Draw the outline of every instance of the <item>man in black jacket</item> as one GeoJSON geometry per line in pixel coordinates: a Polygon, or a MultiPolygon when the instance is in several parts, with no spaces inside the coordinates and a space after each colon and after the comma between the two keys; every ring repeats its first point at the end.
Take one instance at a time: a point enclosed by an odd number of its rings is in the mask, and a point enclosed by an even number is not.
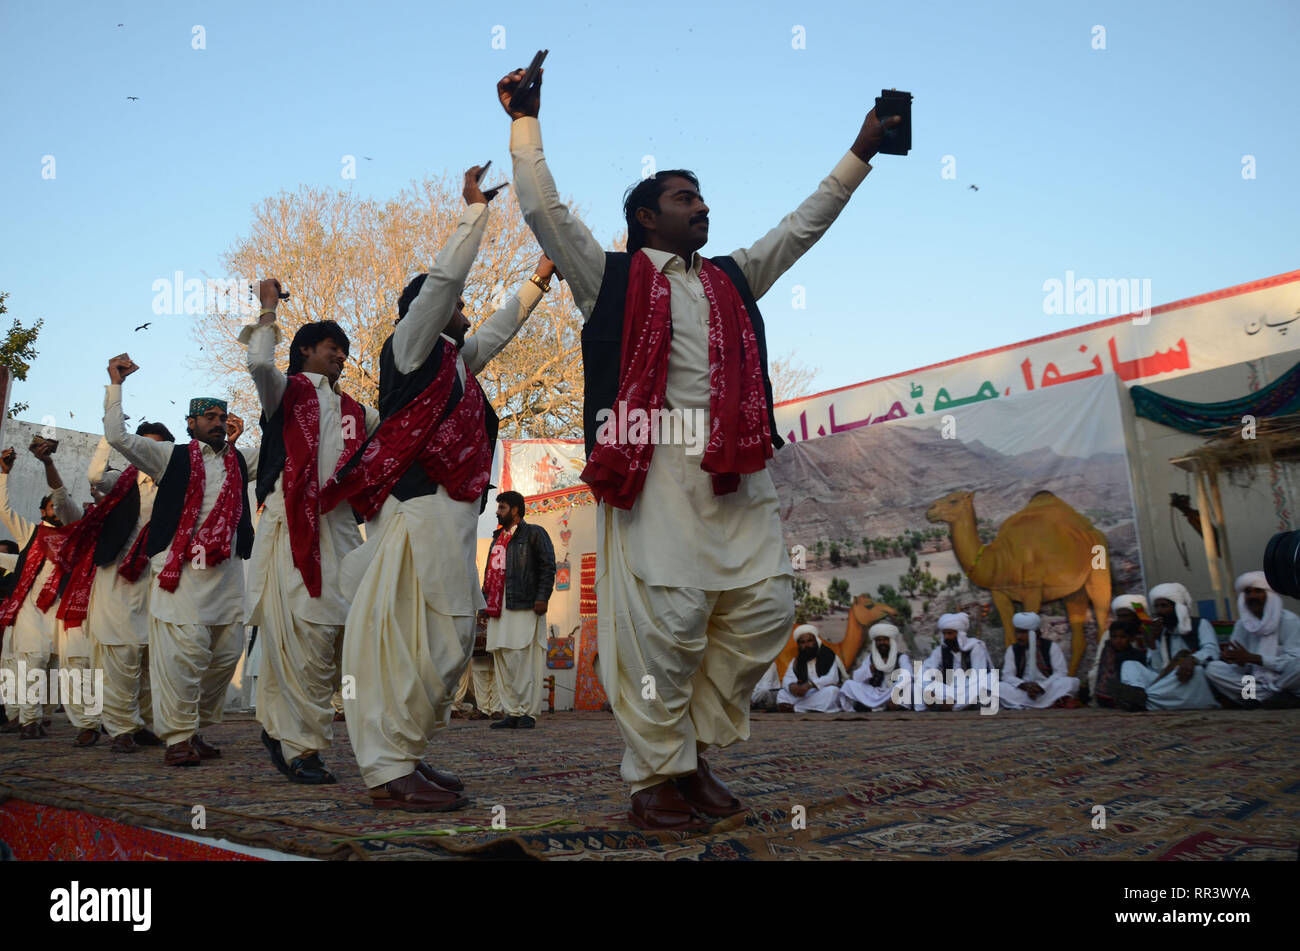
{"type": "Polygon", "coordinates": [[[506,717],[492,724],[492,728],[532,728],[541,703],[541,682],[545,656],[547,604],[553,589],[556,566],[552,543],[545,529],[524,522],[524,498],[519,492],[508,491],[498,494],[497,515],[500,526],[494,534],[484,578],[484,596],[487,603],[487,648],[492,655],[497,692],[506,717]]]}

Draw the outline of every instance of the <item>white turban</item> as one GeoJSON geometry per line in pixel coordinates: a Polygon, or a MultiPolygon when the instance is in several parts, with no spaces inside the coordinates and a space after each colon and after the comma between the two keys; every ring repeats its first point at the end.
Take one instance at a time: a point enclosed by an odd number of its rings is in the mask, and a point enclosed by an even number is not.
{"type": "Polygon", "coordinates": [[[818,628],[811,624],[804,624],[795,628],[792,637],[796,643],[803,634],[808,633],[813,635],[819,645],[822,643],[818,628]]]}
{"type": "Polygon", "coordinates": [[[1151,604],[1160,599],[1167,599],[1175,604],[1177,619],[1177,634],[1184,635],[1190,633],[1192,629],[1190,611],[1192,602],[1190,594],[1184,585],[1175,582],[1158,585],[1151,589],[1149,595],[1151,604]]]}
{"type": "Polygon", "coordinates": [[[940,617],[937,626],[941,636],[945,630],[955,630],[959,631],[957,641],[959,650],[964,651],[971,650],[975,642],[968,634],[970,623],[968,615],[963,612],[945,614],[940,617]]]}
{"type": "Polygon", "coordinates": [[[872,639],[871,648],[871,658],[877,670],[888,672],[893,670],[897,663],[901,648],[902,636],[901,632],[895,625],[885,622],[879,622],[871,627],[868,631],[868,636],[872,639]],[[888,657],[882,657],[874,639],[881,636],[889,637],[891,642],[888,657]]]}
{"type": "Polygon", "coordinates": [[[1246,572],[1238,578],[1235,586],[1238,593],[1238,611],[1241,624],[1249,633],[1267,637],[1277,631],[1280,624],[1283,607],[1281,598],[1270,586],[1263,571],[1246,572]],[[1249,588],[1259,588],[1268,592],[1263,617],[1259,619],[1247,606],[1244,592],[1249,588]]]}
{"type": "Polygon", "coordinates": [[[1114,598],[1111,605],[1111,609],[1112,615],[1122,609],[1133,610],[1135,604],[1139,605],[1144,613],[1150,614],[1150,608],[1145,597],[1140,594],[1125,594],[1114,598]]]}
{"type": "Polygon", "coordinates": [[[1040,630],[1041,624],[1041,618],[1037,613],[1031,612],[1021,612],[1013,614],[1012,624],[1015,629],[1033,632],[1040,630]]]}
{"type": "Polygon", "coordinates": [[[970,619],[964,612],[943,614],[938,621],[938,629],[941,633],[946,630],[955,629],[963,633],[969,631],[970,619]]]}

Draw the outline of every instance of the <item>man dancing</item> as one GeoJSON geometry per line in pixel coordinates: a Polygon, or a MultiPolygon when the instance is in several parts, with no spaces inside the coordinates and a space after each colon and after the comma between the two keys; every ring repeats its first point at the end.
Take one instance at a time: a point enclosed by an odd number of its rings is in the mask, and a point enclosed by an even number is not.
{"type": "Polygon", "coordinates": [[[324,784],[336,781],[319,754],[332,743],[334,711],[331,703],[348,606],[338,585],[341,559],[362,543],[350,506],[321,511],[319,490],[379,424],[378,412],[360,404],[337,386],[351,345],[343,329],[331,320],[304,324],[291,341],[287,374],[275,367],[274,353],[281,334],[275,321],[280,289],[278,281],[266,279],[259,286],[262,310],[257,324],[243,329],[239,338],[248,348],[248,364],[262,407],[262,431],[256,493],[261,509],[248,572],[246,623],[257,626],[262,653],[258,676],[257,714],[273,765],[293,783],[324,784]]]}
{"type": "MultiPolygon", "coordinates": [[[[74,522],[80,515],[79,507],[72,503],[54,464],[49,443],[32,446],[32,452],[43,465],[50,493],[40,501],[40,522],[32,523],[13,511],[10,504],[8,478],[17,456],[12,446],[0,453],[0,521],[22,548],[13,572],[17,579],[15,587],[0,607],[0,656],[15,685],[27,683],[27,676],[19,677],[20,671],[47,673],[51,656],[60,648],[66,650],[66,638],[54,610],[50,610],[56,599],[59,580],[54,560],[50,555],[46,543],[59,541],[58,532],[65,522],[74,522]]],[[[18,715],[10,721],[19,729],[22,740],[45,738],[45,702],[16,703],[18,715]]],[[[83,718],[80,706],[64,705],[79,732],[74,742],[79,746],[90,746],[97,740],[98,722],[83,718]]]]}
{"type": "MultiPolygon", "coordinates": [[[[103,724],[112,741],[110,751],[122,754],[136,753],[144,746],[158,746],[161,741],[152,731],[153,716],[148,657],[150,567],[145,551],[149,523],[158,486],[134,465],[121,472],[108,467],[111,448],[106,438],[101,438],[87,471],[92,491],[113,509],[103,522],[93,555],[96,567],[85,626],[94,646],[95,666],[104,670],[103,724]]],[[[158,442],[172,442],[174,437],[164,424],[144,421],[136,428],[136,435],[158,442]]]]}
{"type": "Polygon", "coordinates": [[[169,766],[197,766],[202,760],[220,757],[220,750],[204,740],[198,730],[221,722],[226,692],[244,648],[243,601],[244,584],[242,559],[249,558],[254,537],[247,494],[250,464],[233,443],[240,432],[228,433],[227,407],[224,400],[202,397],[191,399],[186,423],[191,442],[179,445],[125,432],[123,419],[121,381],[139,368],[126,353],[109,360],[105,403],[104,432],[109,444],[158,484],[145,549],[151,565],[149,653],[156,731],[166,745],[164,761],[169,766]]]}
{"type": "Polygon", "coordinates": [[[342,587],[351,602],[341,664],[344,677],[355,677],[355,696],[343,696],[349,735],[374,806],[415,811],[447,811],[467,805],[460,779],[420,761],[431,737],[449,722],[452,700],[471,657],[477,612],[485,606],[475,564],[477,519],[486,499],[497,419],[474,376],[512,339],[548,287],[554,267],[544,256],[528,283],[470,337],[461,294],[481,242],[488,217],[488,199],[478,186],[479,167],[466,171],[463,192],[467,207],[432,269],[409,283],[398,300],[399,324],[383,346],[380,361],[380,427],[322,490],[322,512],[346,499],[369,520],[366,543],[344,559],[342,587]]]}
{"type": "Polygon", "coordinates": [[[693,173],[664,170],[640,182],[624,199],[628,252],[608,254],[560,198],[543,155],[538,117],[541,85],[510,107],[524,72],[516,69],[498,82],[498,98],[512,119],[511,142],[517,196],[527,221],[568,282],[584,318],[585,430],[589,461],[583,476],[597,498],[597,598],[600,674],[626,745],[621,771],[632,790],[630,820],[640,828],[698,830],[745,810],[699,753],[748,738],[751,691],[789,636],[793,623],[792,570],[781,532],[775,488],[765,462],[781,443],[774,421],[762,318],[755,302],[829,227],[870,170],[868,163],[882,142],[882,127],[870,112],[848,154],[796,210],[753,246],[710,260],[697,254],[708,238],[709,211],[693,173]],[[677,435],[656,446],[639,419],[663,419],[665,410],[682,422],[677,435]]]}

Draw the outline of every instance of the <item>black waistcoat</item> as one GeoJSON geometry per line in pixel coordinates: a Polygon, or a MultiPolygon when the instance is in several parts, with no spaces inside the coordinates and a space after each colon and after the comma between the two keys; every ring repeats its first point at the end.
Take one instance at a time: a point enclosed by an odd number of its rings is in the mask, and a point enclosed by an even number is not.
{"type": "Polygon", "coordinates": [[[284,415],[284,402],[283,398],[268,421],[264,409],[258,418],[262,433],[262,440],[259,448],[258,471],[255,492],[257,500],[260,506],[270,494],[285,465],[286,459],[286,452],[283,435],[284,415]]]}
{"type": "MultiPolygon", "coordinates": [[[[603,279],[591,317],[584,325],[581,335],[584,366],[584,403],[583,420],[586,452],[589,457],[595,445],[598,428],[597,415],[601,410],[612,409],[617,399],[620,384],[623,324],[632,255],[626,252],[607,252],[603,279]]],[[[784,443],[778,433],[773,410],[773,393],[768,371],[768,361],[763,319],[747,282],[735,261],[726,255],[709,259],[721,269],[737,290],[747,310],[757,341],[773,446],[779,449],[784,443]]]]}
{"type": "MultiPolygon", "coordinates": [[[[379,412],[382,424],[417,398],[430,386],[439,373],[445,349],[436,343],[423,363],[409,374],[398,370],[393,349],[393,337],[389,336],[383,345],[380,358],[379,412]]],[[[418,459],[403,472],[391,494],[401,501],[437,493],[437,484],[429,479],[418,459]]],[[[499,419],[484,393],[484,420],[489,446],[494,447],[499,427],[499,419]]],[[[453,378],[451,392],[446,406],[435,427],[443,422],[457,406],[464,394],[464,388],[457,373],[453,378]]],[[[355,465],[369,442],[369,437],[343,468],[341,475],[355,465]]],[[[486,504],[487,493],[486,489],[480,502],[480,512],[486,504]]]]}
{"type": "MultiPolygon", "coordinates": [[[[178,527],[190,478],[189,443],[174,446],[170,461],[158,485],[146,543],[146,554],[150,557],[169,548],[178,527]]],[[[248,478],[247,467],[241,452],[231,447],[226,450],[235,452],[241,479],[240,489],[241,511],[234,548],[235,554],[246,560],[251,553],[254,534],[247,491],[248,478]]]]}
{"type": "Polygon", "coordinates": [[[108,515],[101,527],[95,548],[93,559],[96,566],[102,566],[112,563],[119,555],[129,539],[139,519],[141,499],[138,482],[131,486],[108,515]]]}

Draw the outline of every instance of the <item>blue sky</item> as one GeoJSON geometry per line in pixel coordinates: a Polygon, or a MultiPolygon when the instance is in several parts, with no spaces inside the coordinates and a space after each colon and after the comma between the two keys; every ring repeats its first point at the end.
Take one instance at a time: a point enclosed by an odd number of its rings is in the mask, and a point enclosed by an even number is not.
{"type": "Polygon", "coordinates": [[[154,317],[152,281],[174,274],[220,277],[219,255],[247,230],[255,202],[304,183],[388,196],[413,179],[492,159],[508,169],[508,121],[494,100],[494,81],[544,45],[550,49],[541,116],[549,160],[562,192],[578,201],[602,241],[618,232],[620,196],[651,154],[659,167],[692,167],[712,208],[711,252],[721,254],[753,241],[806,196],[844,153],[882,86],[914,92],[914,148],[908,157],[882,156],[838,223],[763,300],[771,349],[818,368],[816,389],[836,387],[1088,322],[1089,318],[1043,314],[1043,281],[1064,276],[1149,279],[1158,304],[1300,267],[1298,10],[1296,3],[937,3],[772,2],[717,6],[673,1],[634,7],[558,0],[547,3],[5,3],[0,9],[0,277],[11,317],[46,319],[33,372],[13,397],[73,428],[98,430],[107,356],[128,349],[143,369],[128,386],[127,412],[178,424],[185,398],[212,388],[186,316],[154,317]],[[344,154],[367,155],[353,183],[339,177],[344,154]],[[1242,179],[1242,155],[1255,156],[1257,178],[1242,179]],[[806,288],[806,311],[792,308],[792,286],[806,288]],[[944,155],[956,158],[956,180],[941,177],[944,155]],[[206,50],[190,48],[194,25],[205,30],[206,50]],[[491,48],[495,26],[504,26],[506,50],[491,48]],[[55,179],[40,175],[45,155],[55,156],[55,179]],[[1092,49],[1096,25],[1105,27],[1106,50],[1092,49]],[[794,27],[805,28],[806,49],[792,49],[794,27]]]}

